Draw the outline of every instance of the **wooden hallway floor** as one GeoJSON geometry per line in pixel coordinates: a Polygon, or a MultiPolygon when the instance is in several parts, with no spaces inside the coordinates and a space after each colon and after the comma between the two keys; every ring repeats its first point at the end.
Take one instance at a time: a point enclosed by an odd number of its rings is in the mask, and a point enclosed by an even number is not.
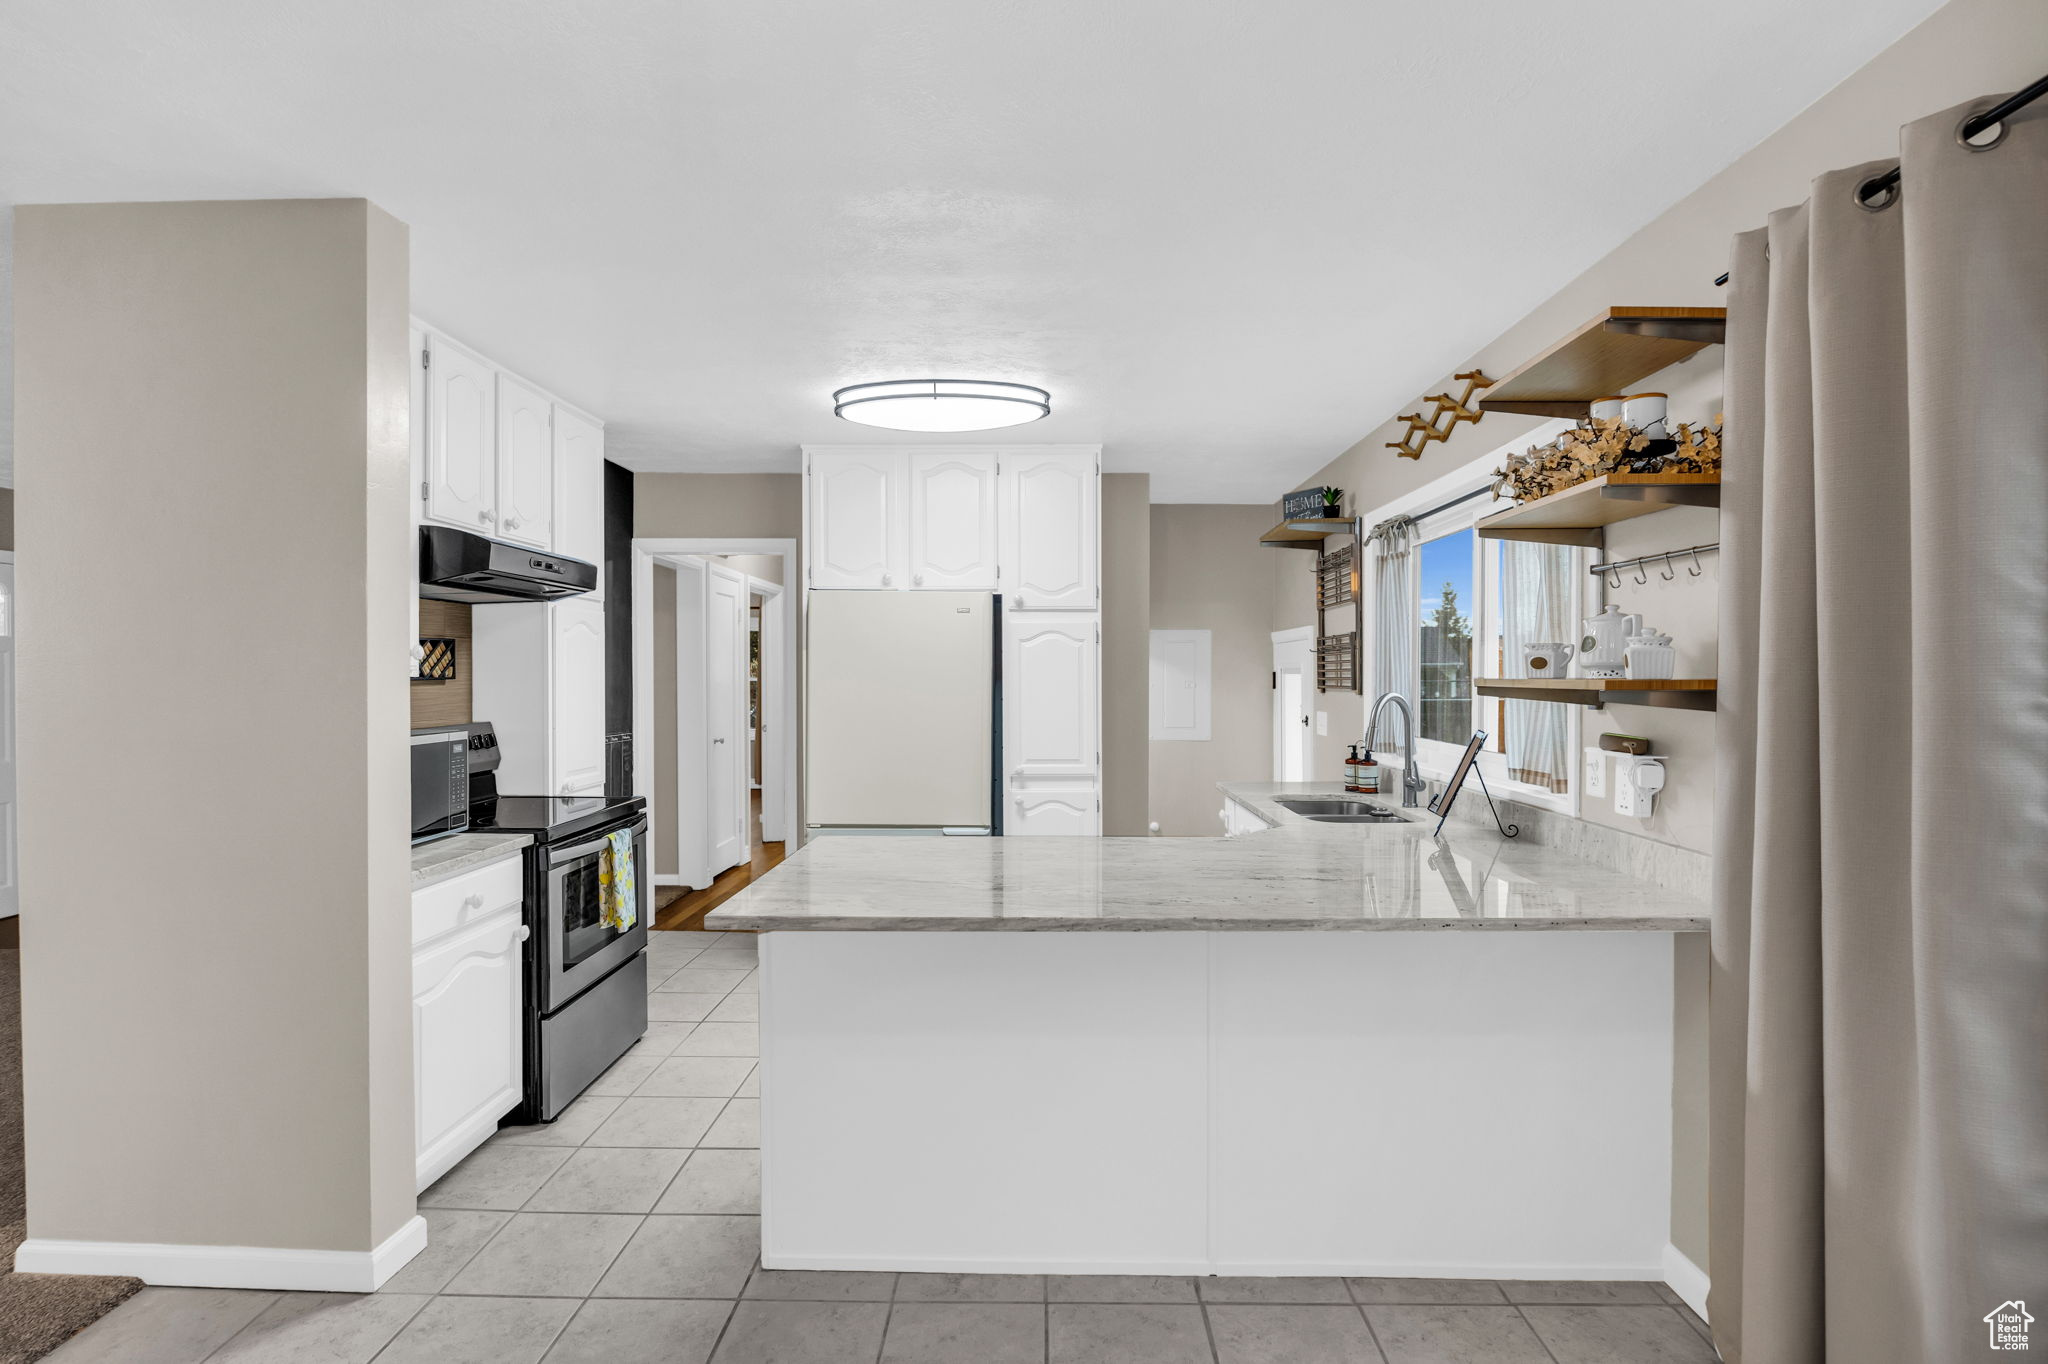
{"type": "Polygon", "coordinates": [[[658,930],[704,931],[704,916],[783,860],[786,846],[783,842],[766,843],[761,839],[760,794],[758,789],[750,794],[750,860],[720,873],[709,887],[694,889],[678,887],[656,887],[653,929],[658,930]]]}

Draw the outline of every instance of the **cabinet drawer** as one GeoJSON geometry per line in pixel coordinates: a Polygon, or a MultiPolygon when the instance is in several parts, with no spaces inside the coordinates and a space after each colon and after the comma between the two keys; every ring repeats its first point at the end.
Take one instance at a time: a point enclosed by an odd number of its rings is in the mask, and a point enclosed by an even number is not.
{"type": "Polygon", "coordinates": [[[517,910],[523,902],[523,855],[514,856],[413,892],[413,944],[419,945],[459,929],[470,927],[509,908],[517,910]]]}

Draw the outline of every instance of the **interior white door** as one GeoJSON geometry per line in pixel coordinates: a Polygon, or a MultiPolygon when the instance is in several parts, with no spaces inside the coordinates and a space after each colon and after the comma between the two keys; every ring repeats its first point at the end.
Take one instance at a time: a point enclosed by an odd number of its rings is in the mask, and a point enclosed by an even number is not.
{"type": "Polygon", "coordinates": [[[718,563],[707,564],[705,641],[703,657],[709,754],[706,771],[710,858],[713,874],[747,860],[749,853],[745,725],[747,665],[747,596],[745,576],[718,563]]]}
{"type": "Polygon", "coordinates": [[[487,534],[496,534],[495,370],[486,360],[443,338],[432,334],[426,339],[428,444],[427,449],[427,519],[487,534]]]}
{"type": "MultiPolygon", "coordinates": [[[[702,559],[683,559],[656,566],[656,574],[673,571],[676,608],[676,699],[675,808],[670,827],[676,840],[675,874],[682,885],[703,889],[712,882],[708,805],[711,746],[706,707],[705,641],[707,610],[707,572],[702,559]]],[[[665,587],[657,576],[657,601],[665,587]]]]}
{"type": "Polygon", "coordinates": [[[1010,610],[1094,610],[1098,604],[1098,457],[1093,451],[1006,452],[1000,458],[1001,566],[1003,588],[1010,610]]]}
{"type": "MultiPolygon", "coordinates": [[[[604,428],[573,409],[558,404],[553,407],[553,468],[554,488],[552,548],[560,554],[602,566],[604,547],[604,428]]],[[[589,595],[592,600],[604,600],[603,576],[600,572],[597,589],[589,595]]]]}
{"type": "Polygon", "coordinates": [[[555,795],[588,795],[603,789],[605,766],[605,705],[604,610],[602,604],[579,598],[550,605],[552,700],[550,718],[551,778],[555,795]]]}
{"type": "Polygon", "coordinates": [[[1007,796],[1005,833],[1099,833],[1100,767],[1099,692],[1099,629],[1094,620],[1066,616],[1010,613],[1007,620],[1004,672],[1004,741],[1007,796]]]}
{"type": "Polygon", "coordinates": [[[1274,639],[1273,644],[1273,780],[1278,781],[1309,781],[1309,740],[1310,715],[1313,707],[1313,645],[1305,636],[1274,639]]]}
{"type": "Polygon", "coordinates": [[[18,852],[16,669],[15,647],[16,625],[15,567],[11,552],[0,559],[0,918],[19,913],[18,852]]]}
{"type": "Polygon", "coordinates": [[[794,819],[788,763],[794,716],[784,679],[790,644],[786,618],[792,598],[755,580],[750,589],[762,596],[760,644],[760,725],[762,813],[763,842],[785,842],[794,819]]]}
{"type": "Polygon", "coordinates": [[[807,463],[808,528],[810,586],[817,588],[889,588],[902,586],[904,453],[880,450],[873,453],[836,452],[809,456],[807,463]]]}
{"type": "Polygon", "coordinates": [[[988,453],[913,453],[908,456],[909,586],[914,590],[996,590],[997,583],[996,457],[988,453]]]}
{"type": "Polygon", "coordinates": [[[542,394],[502,371],[497,377],[497,526],[501,538],[541,548],[552,548],[554,477],[552,403],[542,394]]]}

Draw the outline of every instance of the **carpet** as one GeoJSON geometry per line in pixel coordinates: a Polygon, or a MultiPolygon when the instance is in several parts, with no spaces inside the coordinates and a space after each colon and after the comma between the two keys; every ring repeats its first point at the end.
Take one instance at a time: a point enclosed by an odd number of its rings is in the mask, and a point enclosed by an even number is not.
{"type": "Polygon", "coordinates": [[[19,970],[20,950],[0,950],[0,1364],[24,1364],[41,1358],[141,1289],[141,1280],[121,1277],[23,1274],[12,1272],[14,1252],[25,1236],[25,1194],[19,970]]]}

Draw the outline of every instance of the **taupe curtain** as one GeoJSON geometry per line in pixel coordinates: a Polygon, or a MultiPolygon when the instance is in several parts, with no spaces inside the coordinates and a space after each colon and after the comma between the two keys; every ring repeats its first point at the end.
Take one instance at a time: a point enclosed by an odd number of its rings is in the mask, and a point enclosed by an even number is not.
{"type": "Polygon", "coordinates": [[[1905,127],[1900,158],[1823,174],[1808,201],[1736,240],[1730,280],[1713,979],[1710,1317],[1725,1359],[1743,1364],[1940,1364],[2010,1355],[1988,1350],[1984,1314],[2016,1298],[2042,1318],[2035,1349],[2048,1349],[2048,108],[2011,119],[1998,146],[1972,151],[1958,141],[1959,123],[1995,96],[1905,127]],[[1860,208],[1857,187],[1897,163],[1902,187],[1886,207],[1860,208]]]}
{"type": "MultiPolygon", "coordinates": [[[[1481,659],[1482,669],[1505,676],[1522,675],[1521,648],[1526,643],[1575,640],[1580,632],[1573,608],[1581,553],[1572,547],[1520,541],[1499,542],[1504,659],[1481,659]]],[[[1511,700],[1504,704],[1505,750],[1509,774],[1514,780],[1556,792],[1567,790],[1572,769],[1567,708],[1550,702],[1511,700]]]]}
{"type": "Polygon", "coordinates": [[[1375,547],[1374,573],[1373,682],[1376,697],[1392,690],[1419,703],[1419,663],[1417,652],[1420,613],[1418,544],[1413,522],[1402,517],[1375,528],[1368,541],[1375,547]]]}

